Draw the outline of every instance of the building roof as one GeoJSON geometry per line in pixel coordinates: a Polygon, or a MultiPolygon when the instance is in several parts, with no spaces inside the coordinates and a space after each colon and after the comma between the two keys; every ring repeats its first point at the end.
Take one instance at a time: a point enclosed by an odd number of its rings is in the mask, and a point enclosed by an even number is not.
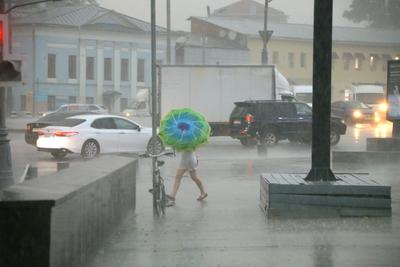
{"type": "MultiPolygon", "coordinates": [[[[259,18],[263,19],[264,17],[265,5],[253,0],[240,0],[231,4],[215,10],[211,16],[219,16],[238,17],[259,18]]],[[[268,17],[270,21],[280,23],[287,23],[288,16],[284,12],[271,7],[268,7],[268,17]]]]}
{"type": "MultiPolygon", "coordinates": [[[[146,32],[151,32],[151,24],[147,22],[122,14],[112,10],[106,9],[95,4],[76,4],[66,3],[68,4],[58,5],[36,6],[16,9],[13,13],[13,24],[16,25],[32,24],[41,25],[58,25],[74,27],[89,27],[108,26],[116,29],[146,32]]],[[[160,32],[166,32],[166,28],[158,27],[155,29],[160,32]]]]}
{"type": "MultiPolygon", "coordinates": [[[[400,31],[396,30],[388,30],[364,28],[346,27],[333,27],[333,42],[365,43],[382,44],[393,45],[391,44],[400,45],[400,31]]],[[[189,20],[197,20],[209,23],[218,27],[237,32],[252,38],[259,38],[259,31],[263,29],[263,20],[245,18],[219,17],[212,16],[208,17],[190,17],[189,20]]],[[[301,24],[279,23],[268,23],[268,29],[274,31],[272,38],[275,39],[294,39],[311,40],[313,37],[313,25],[301,24]]]]}

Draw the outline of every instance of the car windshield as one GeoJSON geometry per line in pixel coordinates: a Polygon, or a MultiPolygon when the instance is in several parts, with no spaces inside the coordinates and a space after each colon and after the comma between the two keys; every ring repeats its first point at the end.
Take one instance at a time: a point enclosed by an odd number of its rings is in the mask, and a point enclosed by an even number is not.
{"type": "Polygon", "coordinates": [[[71,127],[77,126],[77,125],[81,124],[86,121],[85,119],[67,118],[53,124],[53,126],[71,127]]]}
{"type": "Polygon", "coordinates": [[[370,107],[362,102],[354,101],[351,102],[348,102],[348,106],[351,108],[359,108],[366,109],[370,107]]]}
{"type": "Polygon", "coordinates": [[[238,118],[244,116],[249,107],[248,105],[236,105],[231,114],[231,118],[238,118]]]}
{"type": "Polygon", "coordinates": [[[365,93],[361,94],[357,94],[357,100],[363,102],[363,103],[372,104],[379,104],[383,102],[384,101],[384,97],[383,94],[371,93],[365,93]]]}
{"type": "Polygon", "coordinates": [[[298,101],[301,101],[307,103],[312,103],[312,99],[313,97],[312,93],[296,93],[296,96],[295,96],[298,101]]]}

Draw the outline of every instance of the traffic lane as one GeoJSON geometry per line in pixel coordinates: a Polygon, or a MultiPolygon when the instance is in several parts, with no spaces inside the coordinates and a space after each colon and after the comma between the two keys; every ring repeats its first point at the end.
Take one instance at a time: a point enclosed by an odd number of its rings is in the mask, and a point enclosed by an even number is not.
{"type": "Polygon", "coordinates": [[[61,160],[57,160],[52,157],[50,153],[37,151],[36,147],[28,144],[25,141],[24,132],[10,132],[8,136],[10,143],[12,158],[12,163],[14,178],[15,181],[18,181],[22,175],[27,164],[38,167],[38,174],[41,175],[57,171],[57,162],[64,162],[66,161],[71,163],[80,161],[83,159],[78,155],[69,154],[65,159],[61,160]]]}
{"type": "Polygon", "coordinates": [[[387,138],[392,136],[392,122],[383,122],[376,125],[372,124],[362,124],[348,125],[347,128],[346,135],[341,135],[341,140],[338,145],[333,148],[333,150],[348,151],[366,151],[366,138],[387,138]]]}
{"type": "MultiPolygon", "coordinates": [[[[209,142],[204,149],[198,151],[200,161],[205,156],[210,159],[219,159],[224,158],[241,159],[245,160],[252,159],[256,159],[260,157],[271,158],[294,158],[305,157],[310,158],[311,154],[311,144],[301,144],[291,143],[287,141],[280,141],[277,145],[268,147],[266,154],[260,155],[256,147],[250,148],[243,147],[238,140],[233,139],[229,137],[211,137],[209,142]]],[[[25,143],[23,132],[10,132],[9,136],[12,152],[14,177],[19,178],[22,174],[25,167],[29,163],[40,168],[39,173],[43,173],[56,170],[56,165],[59,160],[54,159],[49,153],[37,151],[35,147],[25,143]]],[[[391,123],[382,123],[377,126],[373,126],[365,124],[359,124],[348,127],[346,135],[341,136],[341,141],[336,146],[332,147],[332,150],[344,151],[355,150],[361,151],[366,149],[366,137],[387,137],[391,136],[391,123]]],[[[69,154],[66,158],[60,161],[75,162],[83,160],[78,154],[69,154]]]]}

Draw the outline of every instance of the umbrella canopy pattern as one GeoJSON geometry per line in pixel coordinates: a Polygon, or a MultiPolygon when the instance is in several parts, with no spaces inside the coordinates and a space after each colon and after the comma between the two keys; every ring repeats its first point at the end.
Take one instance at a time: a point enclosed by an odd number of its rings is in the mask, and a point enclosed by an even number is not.
{"type": "Polygon", "coordinates": [[[179,151],[188,151],[194,150],[203,143],[207,142],[211,130],[210,126],[203,115],[188,108],[181,109],[173,109],[160,121],[160,130],[159,134],[165,144],[173,147],[179,151]]]}

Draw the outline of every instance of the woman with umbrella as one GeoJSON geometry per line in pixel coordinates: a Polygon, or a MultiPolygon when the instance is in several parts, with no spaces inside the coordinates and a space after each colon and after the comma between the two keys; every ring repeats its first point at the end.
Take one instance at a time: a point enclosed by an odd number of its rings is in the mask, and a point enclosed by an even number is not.
{"type": "Polygon", "coordinates": [[[183,152],[179,167],[176,173],[174,184],[171,194],[166,196],[172,201],[175,201],[176,195],[180,186],[184,173],[188,171],[191,178],[199,188],[200,195],[196,200],[201,201],[208,196],[200,179],[197,174],[196,169],[198,165],[198,161],[195,152],[196,148],[207,141],[210,133],[210,127],[208,123],[202,115],[187,108],[182,109],[176,109],[171,111],[161,120],[160,127],[160,137],[163,139],[164,143],[173,147],[179,151],[183,152]]]}

